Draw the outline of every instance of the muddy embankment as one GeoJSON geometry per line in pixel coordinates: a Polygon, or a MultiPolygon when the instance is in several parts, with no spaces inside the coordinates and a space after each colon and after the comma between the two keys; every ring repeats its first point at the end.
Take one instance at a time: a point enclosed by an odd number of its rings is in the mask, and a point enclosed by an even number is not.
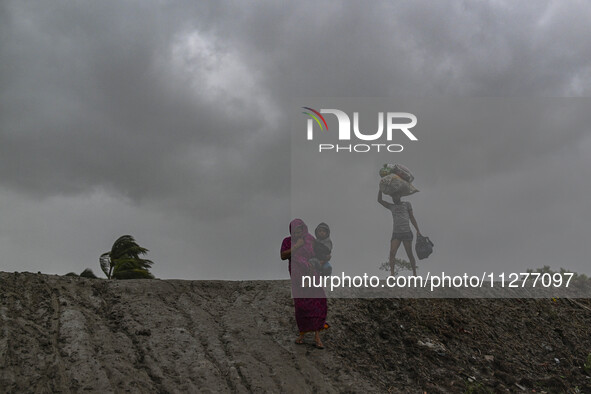
{"type": "Polygon", "coordinates": [[[315,350],[311,336],[308,345],[300,346],[293,344],[297,333],[288,281],[247,281],[241,282],[162,280],[112,281],[27,273],[0,273],[0,392],[421,392],[591,392],[591,300],[545,299],[474,300],[464,299],[429,300],[425,299],[330,299],[328,320],[332,327],[322,335],[327,349],[315,350]]]}

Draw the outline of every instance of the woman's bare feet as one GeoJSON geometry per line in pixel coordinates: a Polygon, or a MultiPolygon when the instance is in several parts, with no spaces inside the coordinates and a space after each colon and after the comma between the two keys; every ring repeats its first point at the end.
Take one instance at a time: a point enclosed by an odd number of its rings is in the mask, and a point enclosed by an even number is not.
{"type": "Polygon", "coordinates": [[[304,334],[302,333],[301,332],[299,336],[295,341],[295,343],[298,344],[304,344],[304,334]]]}
{"type": "Polygon", "coordinates": [[[319,331],[316,331],[315,334],[315,347],[318,349],[324,349],[324,345],[322,343],[320,338],[319,331]]]}

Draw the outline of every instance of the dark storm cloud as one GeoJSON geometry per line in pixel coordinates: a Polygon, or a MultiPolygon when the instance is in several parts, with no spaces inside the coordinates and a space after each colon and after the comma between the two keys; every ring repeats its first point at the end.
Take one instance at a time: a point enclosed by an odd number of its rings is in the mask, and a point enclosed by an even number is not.
{"type": "Polygon", "coordinates": [[[247,95],[257,91],[228,92],[216,86],[208,86],[208,78],[221,65],[207,56],[222,58],[225,54],[214,47],[202,58],[196,53],[178,61],[176,51],[191,52],[183,46],[183,35],[192,33],[186,19],[172,13],[160,14],[158,8],[139,5],[132,7],[101,4],[47,7],[40,10],[15,3],[9,6],[8,26],[3,29],[8,38],[1,56],[7,62],[2,77],[2,138],[0,175],[3,183],[35,195],[70,194],[101,188],[139,200],[156,200],[169,198],[171,194],[194,201],[196,188],[204,198],[203,205],[224,191],[221,180],[244,193],[269,188],[272,177],[265,177],[266,169],[257,164],[262,156],[279,166],[286,166],[274,152],[273,146],[280,137],[268,131],[257,102],[247,95]],[[267,182],[246,181],[262,176],[267,182]]]}
{"type": "Polygon", "coordinates": [[[591,43],[581,38],[589,35],[591,29],[586,21],[591,14],[591,7],[583,4],[573,7],[563,3],[459,2],[372,2],[371,8],[362,2],[319,2],[312,8],[300,3],[287,6],[271,3],[262,8],[239,12],[219,33],[248,48],[269,66],[269,84],[275,91],[292,96],[344,97],[429,96],[459,95],[480,96],[576,96],[589,94],[589,62],[587,56],[591,43]]]}
{"type": "Polygon", "coordinates": [[[262,128],[278,128],[276,124],[264,124],[256,114],[269,109],[258,106],[247,95],[235,97],[221,94],[208,101],[206,81],[199,85],[186,84],[188,76],[171,70],[172,47],[185,35],[201,31],[203,40],[210,41],[212,53],[184,58],[192,74],[207,74],[220,63],[207,57],[223,58],[225,52],[232,51],[244,65],[242,78],[249,79],[259,70],[257,82],[274,102],[292,96],[483,95],[552,95],[579,94],[571,83],[589,72],[588,57],[591,43],[577,37],[589,36],[590,29],[585,21],[590,9],[571,11],[555,2],[517,7],[502,3],[375,3],[372,8],[360,3],[319,3],[312,14],[303,4],[283,6],[270,2],[257,8],[236,8],[229,3],[197,7],[179,3],[165,5],[120,3],[54,4],[40,7],[31,3],[14,2],[5,5],[3,34],[2,111],[2,181],[35,193],[76,192],[99,185],[138,199],[179,187],[178,178],[193,183],[212,181],[193,166],[171,164],[194,145],[196,151],[212,150],[203,156],[220,158],[215,168],[234,172],[240,179],[253,173],[245,171],[264,151],[271,160],[280,158],[273,151],[282,140],[276,129],[250,146],[258,151],[254,156],[244,152],[244,141],[262,128]],[[244,108],[247,113],[233,114],[226,108],[231,105],[244,108]],[[236,159],[220,159],[228,152],[236,159]],[[260,140],[270,149],[261,151],[260,140]]]}

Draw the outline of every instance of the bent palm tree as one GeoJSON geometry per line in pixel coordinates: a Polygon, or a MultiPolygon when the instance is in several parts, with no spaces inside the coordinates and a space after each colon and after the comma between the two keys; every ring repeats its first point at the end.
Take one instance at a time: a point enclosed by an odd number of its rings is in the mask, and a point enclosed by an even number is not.
{"type": "Polygon", "coordinates": [[[148,270],[153,263],[151,260],[141,258],[140,255],[145,255],[149,250],[139,246],[131,235],[124,235],[117,239],[114,243],[110,252],[106,252],[100,256],[99,260],[101,268],[109,280],[110,278],[120,279],[130,279],[155,278],[148,270]]]}

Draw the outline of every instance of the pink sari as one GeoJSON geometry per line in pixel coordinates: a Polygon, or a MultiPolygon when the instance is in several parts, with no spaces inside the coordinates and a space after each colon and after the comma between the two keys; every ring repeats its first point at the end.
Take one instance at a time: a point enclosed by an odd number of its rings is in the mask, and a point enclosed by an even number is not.
{"type": "MultiPolygon", "coordinates": [[[[300,333],[321,330],[329,327],[326,323],[327,307],[326,295],[323,288],[301,288],[302,276],[313,275],[317,276],[308,260],[315,255],[313,247],[315,240],[313,236],[309,234],[307,227],[301,219],[294,219],[290,224],[290,232],[292,233],[296,228],[301,227],[303,232],[304,245],[295,251],[289,260],[290,273],[292,286],[292,294],[294,301],[296,320],[300,333]]],[[[281,251],[287,250],[291,248],[291,237],[288,237],[283,240],[281,251]]]]}

